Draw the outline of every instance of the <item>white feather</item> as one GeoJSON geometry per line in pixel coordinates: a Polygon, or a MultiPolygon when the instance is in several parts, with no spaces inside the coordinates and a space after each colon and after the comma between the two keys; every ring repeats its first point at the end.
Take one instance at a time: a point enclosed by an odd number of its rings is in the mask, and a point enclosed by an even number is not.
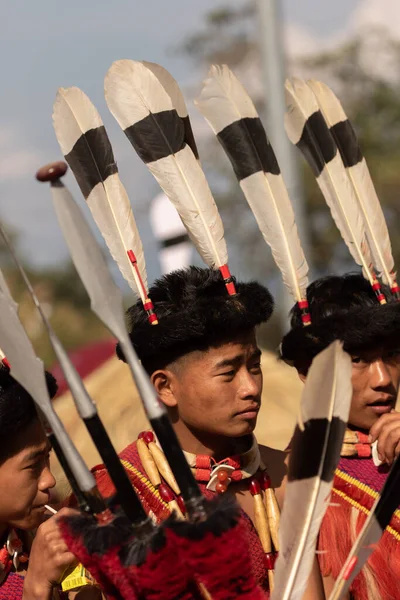
{"type": "MultiPolygon", "coordinates": [[[[353,258],[358,265],[362,266],[364,275],[372,285],[375,281],[371,271],[372,259],[368,248],[362,216],[356,197],[346,174],[343,170],[340,155],[338,151],[333,159],[325,165],[324,169],[316,180],[331,211],[332,216],[353,258]]],[[[319,105],[312,91],[304,81],[294,78],[285,82],[285,96],[288,110],[285,115],[285,128],[290,140],[295,144],[301,139],[302,133],[307,120],[310,116],[319,110],[319,105]]]]}
{"type": "MultiPolygon", "coordinates": [[[[306,297],[308,266],[299,239],[293,210],[282,175],[275,175],[261,170],[239,182],[265,240],[271,248],[276,264],[281,271],[284,283],[297,302],[306,297]]],[[[239,120],[247,117],[258,118],[258,114],[253,103],[246,90],[228,67],[224,64],[222,67],[212,66],[199,97],[195,102],[196,107],[209,123],[216,135],[226,127],[239,120]]],[[[255,160],[257,161],[257,150],[253,145],[255,160]]]]}
{"type": "MultiPolygon", "coordinates": [[[[374,265],[384,282],[391,286],[395,283],[394,264],[390,239],[387,226],[380,202],[375,189],[364,156],[359,163],[346,169],[349,178],[359,203],[363,216],[366,229],[367,240],[369,244],[374,265]]],[[[318,81],[311,80],[307,82],[316,97],[318,104],[329,127],[348,120],[340,102],[331,89],[325,84],[318,81]]]]}
{"type": "MultiPolygon", "coordinates": [[[[304,424],[311,419],[327,419],[327,426],[324,441],[324,448],[319,467],[319,475],[307,479],[289,481],[286,487],[284,504],[281,516],[281,524],[279,533],[280,543],[280,550],[275,569],[275,584],[271,600],[302,600],[307,585],[314,560],[318,534],[322,520],[328,506],[333,480],[326,482],[321,479],[325,461],[328,455],[331,461],[333,455],[338,462],[343,439],[331,435],[331,422],[333,417],[339,417],[344,424],[347,422],[352,396],[351,374],[352,368],[350,357],[342,349],[341,343],[336,341],[315,358],[309,371],[302,399],[301,410],[301,419],[304,424]]],[[[303,448],[295,447],[291,452],[301,453],[303,448]]],[[[308,456],[304,455],[304,461],[308,460],[308,456]]]]}
{"type": "Polygon", "coordinates": [[[159,64],[145,61],[141,61],[143,65],[154,74],[170,97],[173,106],[180,117],[188,117],[188,112],[187,107],[181,90],[177,82],[167,70],[159,64]]]}
{"type": "MultiPolygon", "coordinates": [[[[182,150],[156,161],[146,164],[165,193],[176,207],[189,234],[205,263],[211,267],[219,267],[227,263],[227,252],[222,221],[204,174],[190,147],[186,145],[182,150]]],[[[172,100],[156,76],[143,63],[127,60],[121,60],[113,63],[105,78],[105,95],[109,109],[124,130],[152,114],[173,109],[172,100]]],[[[169,142],[167,135],[154,124],[155,137],[159,135],[163,142],[169,142]]]]}
{"type": "MultiPolygon", "coordinates": [[[[108,247],[122,274],[132,289],[144,302],[147,296],[147,279],[144,253],[139,233],[125,188],[121,182],[117,172],[102,182],[96,185],[87,198],[87,202],[96,223],[105,240],[108,247]],[[132,250],[136,257],[140,278],[127,255],[127,250],[132,250]]],[[[83,134],[92,129],[103,126],[101,118],[97,110],[86,95],[79,88],[59,88],[54,105],[53,122],[56,135],[64,156],[68,155],[77,141],[83,134]]],[[[94,159],[89,145],[87,145],[88,163],[94,159]]]]}

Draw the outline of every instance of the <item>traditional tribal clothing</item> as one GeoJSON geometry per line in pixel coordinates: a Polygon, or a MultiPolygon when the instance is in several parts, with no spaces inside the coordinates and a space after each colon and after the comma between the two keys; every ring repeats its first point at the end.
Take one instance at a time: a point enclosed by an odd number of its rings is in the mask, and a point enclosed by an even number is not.
{"type": "MultiPolygon", "coordinates": [[[[152,513],[158,522],[163,521],[170,513],[168,506],[162,499],[157,489],[151,483],[146,476],[138,454],[136,441],[124,449],[120,455],[121,460],[126,469],[143,505],[148,513],[152,513]]],[[[242,517],[246,532],[251,555],[254,576],[264,590],[268,590],[268,579],[265,564],[265,555],[255,528],[251,520],[242,509],[242,517]]],[[[213,462],[211,457],[188,455],[190,465],[194,461],[199,468],[194,469],[196,479],[205,498],[211,499],[216,496],[216,492],[209,489],[208,484],[210,480],[211,468],[205,464],[213,462]]],[[[255,473],[254,467],[247,471],[250,463],[254,464],[254,443],[252,448],[241,456],[236,456],[219,462],[235,466],[236,480],[241,473],[241,478],[249,477],[255,473]]],[[[107,497],[115,493],[115,489],[103,465],[98,465],[93,469],[100,492],[107,497]]]]}
{"type": "MultiPolygon", "coordinates": [[[[330,506],[327,511],[320,531],[319,550],[323,553],[319,555],[321,570],[324,576],[331,574],[336,579],[356,538],[360,531],[370,510],[385,482],[389,469],[386,465],[375,467],[372,458],[359,457],[347,458],[342,457],[336,472],[330,506]]],[[[353,583],[351,590],[356,600],[396,600],[400,598],[400,510],[396,512],[370,559],[353,583]]]]}

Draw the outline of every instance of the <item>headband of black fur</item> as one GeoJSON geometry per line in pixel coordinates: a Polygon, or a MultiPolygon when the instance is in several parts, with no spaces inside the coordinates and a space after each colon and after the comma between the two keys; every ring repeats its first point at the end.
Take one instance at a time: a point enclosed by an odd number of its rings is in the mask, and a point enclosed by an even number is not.
{"type": "Polygon", "coordinates": [[[309,304],[312,326],[303,326],[297,305],[292,309],[291,330],[284,336],[281,346],[281,357],[288,362],[309,362],[320,352],[336,339],[341,340],[346,351],[352,354],[384,345],[400,345],[400,304],[392,297],[389,289],[384,286],[382,288],[388,302],[386,305],[380,305],[369,283],[359,274],[349,274],[342,276],[325,277],[312,282],[307,289],[307,299],[309,304]]]}
{"type": "MultiPolygon", "coordinates": [[[[192,351],[203,350],[233,339],[239,334],[250,330],[269,319],[273,310],[273,300],[267,289],[256,282],[244,283],[235,283],[237,293],[234,297],[228,295],[219,270],[192,267],[187,269],[175,271],[156,281],[149,291],[157,313],[158,325],[149,324],[141,302],[138,302],[127,311],[128,325],[132,342],[139,357],[148,371],[163,366],[192,351]]],[[[121,349],[117,346],[118,357],[124,360],[121,349]]]]}

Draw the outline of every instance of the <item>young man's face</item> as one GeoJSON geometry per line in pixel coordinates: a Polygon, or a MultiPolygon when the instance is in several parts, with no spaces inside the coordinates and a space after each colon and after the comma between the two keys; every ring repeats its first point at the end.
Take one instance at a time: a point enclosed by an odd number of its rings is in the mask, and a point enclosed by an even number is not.
{"type": "Polygon", "coordinates": [[[254,330],[232,342],[203,352],[196,352],[188,355],[179,361],[171,384],[173,396],[176,401],[180,419],[192,430],[229,437],[238,437],[251,433],[255,427],[260,406],[263,380],[260,363],[261,353],[257,345],[254,330]]]}
{"type": "Polygon", "coordinates": [[[39,526],[42,521],[45,510],[44,505],[48,503],[50,498],[50,490],[56,483],[54,478],[49,469],[49,458],[50,446],[40,422],[36,419],[13,440],[12,456],[0,463],[0,524],[22,529],[33,529],[39,526]]]}
{"type": "Polygon", "coordinates": [[[353,396],[349,418],[349,423],[356,427],[369,430],[382,414],[388,413],[394,408],[400,381],[400,350],[379,349],[363,353],[356,357],[352,357],[353,366],[352,373],[353,396]]]}

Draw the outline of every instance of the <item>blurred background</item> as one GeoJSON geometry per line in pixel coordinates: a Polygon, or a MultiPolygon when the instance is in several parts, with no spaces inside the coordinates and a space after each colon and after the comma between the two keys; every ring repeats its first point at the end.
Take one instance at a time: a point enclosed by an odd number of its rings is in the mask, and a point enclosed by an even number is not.
{"type": "MultiPolygon", "coordinates": [[[[151,215],[152,202],[161,191],[133,150],[106,107],[103,94],[103,77],[114,60],[125,58],[158,62],[168,69],[179,82],[185,94],[202,161],[225,225],[232,273],[245,280],[256,277],[274,292],[281,310],[261,336],[264,349],[274,350],[286,325],[290,303],[281,288],[277,271],[221,147],[192,104],[211,63],[227,63],[243,82],[255,102],[278,155],[299,220],[300,232],[314,276],[355,269],[348,252],[341,241],[309,168],[295,152],[285,150],[283,123],[272,119],[277,98],[276,77],[284,76],[277,67],[282,64],[285,75],[321,79],[333,87],[356,129],[388,221],[395,259],[399,265],[400,251],[399,211],[400,165],[400,9],[399,0],[337,0],[328,3],[317,0],[204,0],[200,2],[181,0],[134,2],[127,0],[84,2],[73,0],[63,3],[17,0],[0,6],[3,79],[0,121],[0,215],[26,267],[57,332],[85,377],[98,371],[112,360],[113,344],[103,326],[90,311],[85,293],[70,260],[53,211],[48,187],[35,181],[34,174],[41,165],[62,158],[52,127],[52,105],[58,87],[78,86],[85,91],[100,111],[114,148],[122,180],[128,192],[143,240],[150,282],[160,275],[162,267],[156,235],[162,237],[151,215]]],[[[20,309],[21,317],[40,356],[49,368],[55,361],[45,331],[0,241],[0,262],[20,309]]],[[[83,208],[85,203],[70,173],[66,181],[83,208]]],[[[127,305],[133,301],[118,271],[112,266],[116,279],[126,292],[127,305]]],[[[111,390],[118,376],[111,368],[108,383],[111,390]]],[[[192,262],[201,263],[193,251],[185,249],[192,262]]],[[[279,398],[279,386],[270,395],[279,398]]],[[[88,210],[88,220],[98,236],[88,210]]],[[[293,378],[296,399],[299,390],[293,378]]]]}

